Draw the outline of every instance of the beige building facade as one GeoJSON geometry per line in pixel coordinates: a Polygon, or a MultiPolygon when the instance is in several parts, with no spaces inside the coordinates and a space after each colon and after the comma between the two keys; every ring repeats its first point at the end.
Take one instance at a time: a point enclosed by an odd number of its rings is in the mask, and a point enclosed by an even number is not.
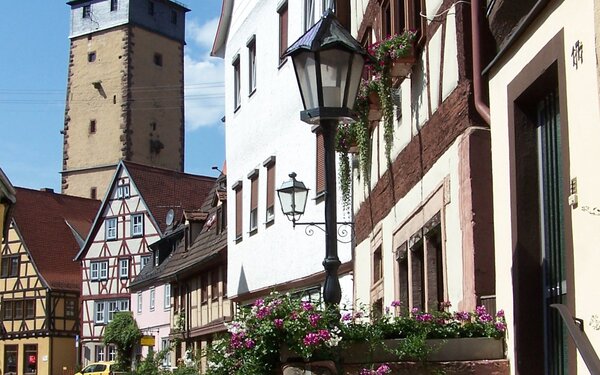
{"type": "Polygon", "coordinates": [[[184,168],[184,124],[183,75],[184,17],[187,9],[176,3],[165,0],[146,3],[126,0],[105,1],[71,1],[71,41],[64,130],[62,185],[63,194],[102,199],[119,160],[133,161],[142,164],[180,171],[184,168]]]}

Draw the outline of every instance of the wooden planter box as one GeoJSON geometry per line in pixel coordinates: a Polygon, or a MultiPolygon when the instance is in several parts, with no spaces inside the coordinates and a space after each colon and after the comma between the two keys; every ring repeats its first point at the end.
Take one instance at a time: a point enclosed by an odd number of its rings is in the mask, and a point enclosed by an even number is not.
{"type": "MultiPolygon", "coordinates": [[[[426,341],[427,345],[431,348],[431,352],[426,361],[434,362],[461,361],[493,360],[505,358],[503,340],[490,338],[456,338],[454,339],[434,339],[426,341]]],[[[342,351],[343,363],[348,364],[370,363],[393,362],[398,362],[398,357],[384,348],[394,350],[400,347],[402,339],[393,339],[391,340],[384,340],[380,346],[376,347],[372,354],[368,343],[354,343],[342,351]]]]}
{"type": "Polygon", "coordinates": [[[410,55],[393,60],[390,67],[390,76],[393,78],[399,78],[401,79],[407,77],[411,71],[413,66],[416,61],[414,54],[414,48],[410,55]]]}
{"type": "Polygon", "coordinates": [[[382,116],[381,102],[379,97],[377,93],[375,92],[370,92],[368,97],[369,105],[369,109],[368,120],[371,121],[377,121],[381,120],[382,116]]]}

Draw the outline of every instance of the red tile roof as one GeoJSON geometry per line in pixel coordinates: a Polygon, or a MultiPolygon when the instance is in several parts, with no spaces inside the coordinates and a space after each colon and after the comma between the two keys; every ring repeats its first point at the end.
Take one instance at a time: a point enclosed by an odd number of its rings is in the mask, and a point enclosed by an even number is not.
{"type": "Polygon", "coordinates": [[[80,248],[73,230],[77,232],[81,238],[85,239],[100,205],[100,201],[23,188],[15,188],[17,200],[11,215],[14,220],[36,268],[51,289],[81,291],[81,272],[79,263],[72,261],[80,248]]]}
{"type": "Polygon", "coordinates": [[[163,234],[166,228],[165,220],[168,210],[173,208],[175,215],[175,220],[180,222],[183,217],[184,210],[189,211],[200,209],[203,203],[214,184],[216,179],[211,177],[190,174],[128,162],[123,162],[142,197],[160,228],[163,234]]]}

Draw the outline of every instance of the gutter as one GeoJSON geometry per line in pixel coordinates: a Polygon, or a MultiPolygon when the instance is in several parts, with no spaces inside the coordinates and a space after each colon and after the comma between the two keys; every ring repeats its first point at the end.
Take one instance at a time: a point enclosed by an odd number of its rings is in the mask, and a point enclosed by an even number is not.
{"type": "Polygon", "coordinates": [[[481,41],[480,37],[481,33],[481,11],[481,0],[471,0],[472,38],[472,46],[473,50],[472,55],[473,80],[474,96],[474,103],[477,111],[485,122],[489,125],[491,124],[490,115],[490,107],[483,101],[481,55],[481,41]]]}

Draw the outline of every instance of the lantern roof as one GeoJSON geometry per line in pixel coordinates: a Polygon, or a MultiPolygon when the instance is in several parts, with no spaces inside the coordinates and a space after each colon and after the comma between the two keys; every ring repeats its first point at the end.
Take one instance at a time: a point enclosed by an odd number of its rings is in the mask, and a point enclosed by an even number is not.
{"type": "Polygon", "coordinates": [[[286,50],[283,57],[291,56],[302,50],[307,50],[313,52],[335,48],[341,48],[367,56],[367,53],[360,43],[339,23],[331,9],[328,9],[320,20],[315,24],[304,34],[286,50]]]}

